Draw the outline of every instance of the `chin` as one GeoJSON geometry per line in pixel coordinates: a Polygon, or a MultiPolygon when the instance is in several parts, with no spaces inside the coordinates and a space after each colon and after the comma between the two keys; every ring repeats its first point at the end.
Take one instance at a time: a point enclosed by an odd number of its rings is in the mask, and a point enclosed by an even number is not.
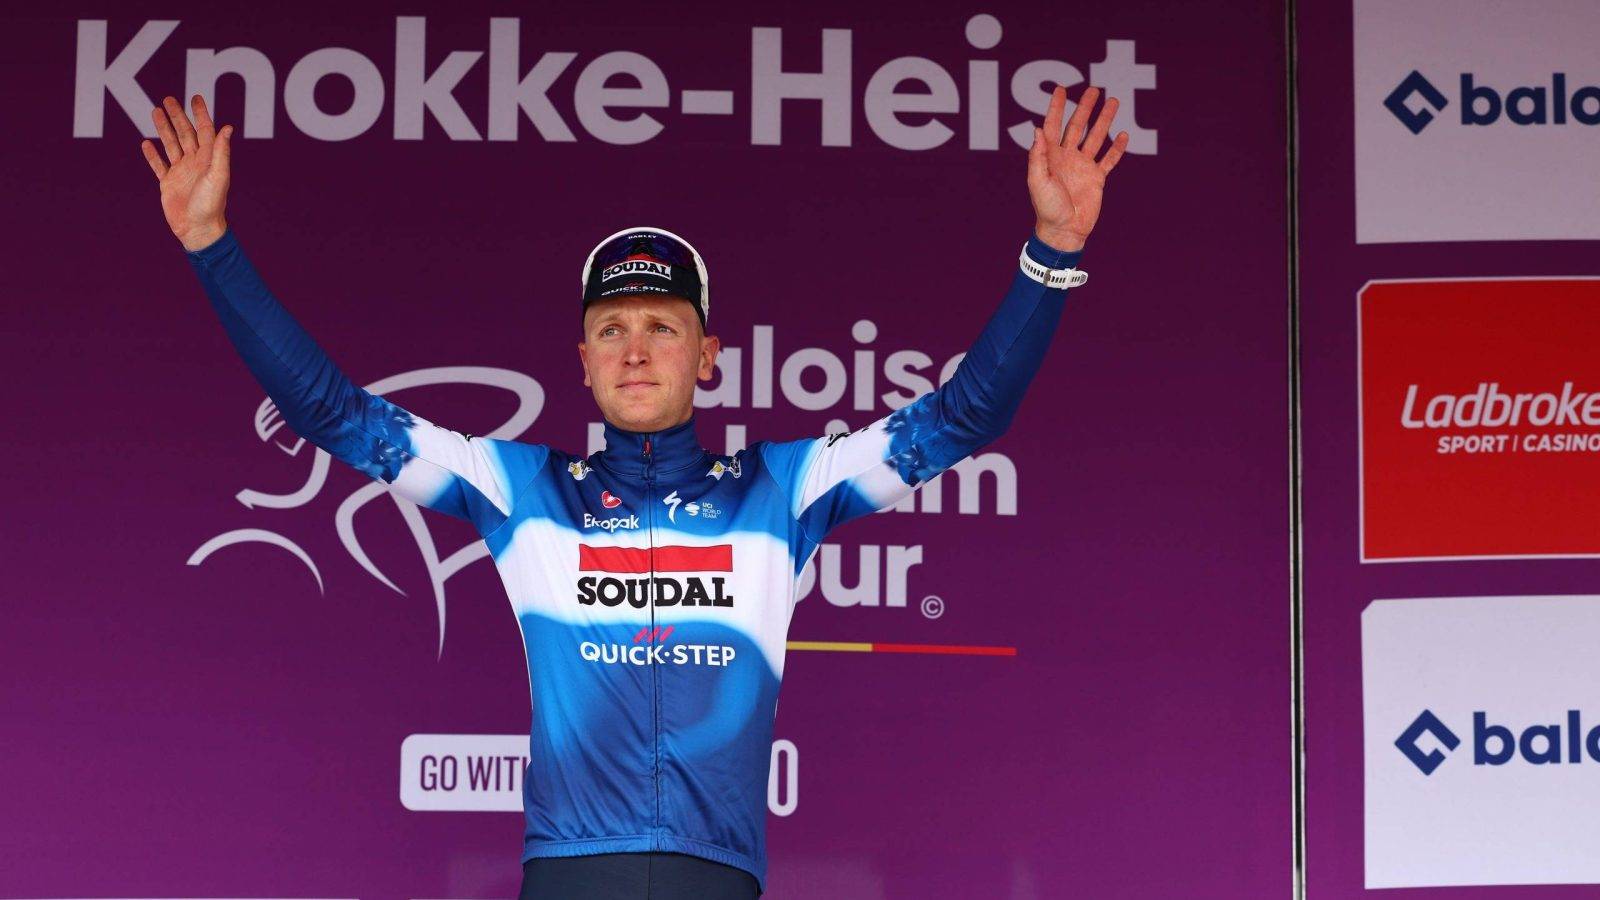
{"type": "Polygon", "coordinates": [[[619,427],[629,431],[642,432],[650,432],[662,430],[674,423],[673,412],[653,406],[649,408],[637,407],[630,404],[624,404],[609,410],[603,410],[609,420],[619,427]]]}

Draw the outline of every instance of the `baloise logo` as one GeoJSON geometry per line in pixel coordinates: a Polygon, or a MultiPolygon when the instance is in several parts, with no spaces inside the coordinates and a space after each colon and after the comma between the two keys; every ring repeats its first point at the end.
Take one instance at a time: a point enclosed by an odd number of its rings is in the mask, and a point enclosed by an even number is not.
{"type": "MultiPolygon", "coordinates": [[[[1472,730],[1474,766],[1503,766],[1520,759],[1531,765],[1581,764],[1586,754],[1591,761],[1600,762],[1600,725],[1583,732],[1581,711],[1568,710],[1564,724],[1535,724],[1515,732],[1508,726],[1491,723],[1485,711],[1474,711],[1472,730]]],[[[1431,775],[1461,743],[1461,738],[1431,711],[1425,709],[1395,741],[1395,745],[1405,757],[1425,775],[1431,775]],[[1420,740],[1430,734],[1443,749],[1422,750],[1420,740]]]]}
{"type": "MultiPolygon", "coordinates": [[[[1459,73],[1456,105],[1460,113],[1460,125],[1488,126],[1504,120],[1515,125],[1564,125],[1571,121],[1585,125],[1600,125],[1600,85],[1588,85],[1569,92],[1565,73],[1552,73],[1549,85],[1511,87],[1503,93],[1493,86],[1476,83],[1474,73],[1459,73]]],[[[1414,135],[1421,133],[1452,102],[1439,88],[1417,70],[1412,70],[1384,99],[1383,104],[1414,135]],[[1418,107],[1412,107],[1413,97],[1418,107]]]]}

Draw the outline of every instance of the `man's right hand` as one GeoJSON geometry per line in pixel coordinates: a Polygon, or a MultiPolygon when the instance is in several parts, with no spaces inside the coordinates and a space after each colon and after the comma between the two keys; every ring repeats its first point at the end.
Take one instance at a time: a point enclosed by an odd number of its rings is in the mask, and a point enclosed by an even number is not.
{"type": "Polygon", "coordinates": [[[141,151],[159,180],[162,209],[173,233],[188,251],[198,250],[216,241],[227,229],[224,212],[230,179],[230,168],[232,125],[225,126],[217,133],[202,97],[197,94],[191,100],[195,120],[193,125],[173,96],[164,97],[163,108],[152,109],[152,117],[166,154],[165,163],[150,140],[141,141],[141,151]]]}

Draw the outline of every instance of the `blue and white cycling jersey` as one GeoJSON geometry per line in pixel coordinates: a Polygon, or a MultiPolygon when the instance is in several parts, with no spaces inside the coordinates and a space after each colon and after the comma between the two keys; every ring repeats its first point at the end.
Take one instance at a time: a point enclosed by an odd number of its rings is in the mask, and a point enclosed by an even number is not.
{"type": "MultiPolygon", "coordinates": [[[[1061,314],[1066,290],[1048,288],[1017,271],[1000,306],[948,382],[873,424],[847,434],[782,442],[758,442],[733,456],[712,455],[696,439],[693,420],[658,433],[634,433],[606,425],[606,449],[585,458],[537,444],[475,437],[432,424],[349,381],[268,290],[229,229],[217,242],[188,254],[231,340],[294,432],[420,505],[469,520],[488,545],[522,631],[531,695],[530,762],[524,784],[526,858],[672,850],[748,870],[766,887],[765,825],[771,738],[799,572],[831,528],[887,506],[1003,433],[1042,359],[1061,314]]],[[[1076,265],[1081,253],[1057,251],[1033,237],[1027,255],[1052,270],[1076,265]]]]}

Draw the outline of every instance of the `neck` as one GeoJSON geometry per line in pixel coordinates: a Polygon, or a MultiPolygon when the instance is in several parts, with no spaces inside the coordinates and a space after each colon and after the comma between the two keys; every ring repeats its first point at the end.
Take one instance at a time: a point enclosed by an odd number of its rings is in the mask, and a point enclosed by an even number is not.
{"type": "Polygon", "coordinates": [[[640,474],[669,471],[702,462],[707,452],[699,445],[692,414],[680,423],[654,431],[634,431],[622,428],[606,420],[604,427],[606,448],[601,454],[601,461],[611,470],[624,474],[640,474]]]}

